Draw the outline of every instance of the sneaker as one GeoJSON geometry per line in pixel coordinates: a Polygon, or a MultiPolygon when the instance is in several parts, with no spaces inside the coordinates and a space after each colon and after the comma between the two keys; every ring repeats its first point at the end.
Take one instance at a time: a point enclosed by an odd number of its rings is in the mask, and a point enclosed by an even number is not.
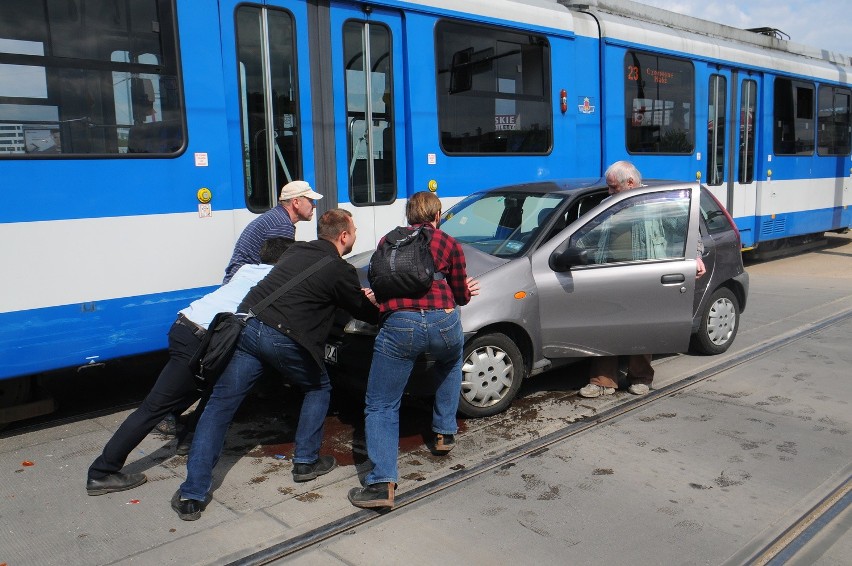
{"type": "Polygon", "coordinates": [[[293,469],[293,479],[297,482],[302,482],[312,480],[333,470],[337,465],[336,459],[332,456],[331,455],[320,456],[315,462],[310,464],[302,463],[295,463],[293,469]]]}
{"type": "Polygon", "coordinates": [[[579,390],[579,394],[581,397],[588,398],[595,398],[604,395],[610,395],[614,394],[615,390],[614,388],[600,386],[600,385],[590,383],[579,390]]]}
{"type": "Polygon", "coordinates": [[[394,505],[394,492],[395,484],[389,482],[373,484],[362,488],[353,488],[349,491],[348,496],[349,501],[355,506],[361,508],[381,508],[392,509],[394,505]]]}
{"type": "Polygon", "coordinates": [[[451,451],[455,446],[455,439],[453,434],[446,434],[436,433],[434,438],[429,447],[430,451],[435,455],[445,455],[451,451]]]}
{"type": "Polygon", "coordinates": [[[171,502],[171,506],[178,515],[181,520],[188,521],[193,521],[199,519],[205,507],[205,502],[192,499],[183,499],[180,495],[180,490],[177,490],[173,496],[171,502]]]}
{"type": "Polygon", "coordinates": [[[632,394],[637,395],[647,395],[650,389],[648,385],[643,383],[636,383],[632,384],[628,387],[628,391],[632,394]]]}

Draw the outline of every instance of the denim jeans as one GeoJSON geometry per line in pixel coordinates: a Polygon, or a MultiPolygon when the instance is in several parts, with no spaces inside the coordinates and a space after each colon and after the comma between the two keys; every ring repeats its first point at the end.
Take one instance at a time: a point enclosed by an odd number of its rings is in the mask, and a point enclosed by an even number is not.
{"type": "Polygon", "coordinates": [[[366,394],[366,422],[365,429],[368,455],[374,467],[364,480],[367,485],[396,481],[399,437],[399,412],[402,396],[415,361],[420,354],[429,353],[435,360],[433,371],[437,384],[431,424],[433,432],[444,434],[455,434],[457,430],[456,414],[461,390],[463,337],[459,308],[447,313],[443,309],[419,311],[396,311],[389,315],[383,324],[376,339],[366,394]]]}
{"type": "Polygon", "coordinates": [[[264,362],[278,370],[305,393],[295,437],[294,463],[312,463],[318,459],[323,435],[324,421],[329,407],[331,386],[325,369],[319,366],[306,349],[282,333],[252,318],[242,332],[235,352],[229,364],[214,386],[207,404],[199,420],[193,439],[187,464],[187,479],[180,487],[181,497],[201,501],[206,498],[212,485],[212,471],[221,454],[226,432],[239,406],[253,385],[262,374],[264,362]]]}

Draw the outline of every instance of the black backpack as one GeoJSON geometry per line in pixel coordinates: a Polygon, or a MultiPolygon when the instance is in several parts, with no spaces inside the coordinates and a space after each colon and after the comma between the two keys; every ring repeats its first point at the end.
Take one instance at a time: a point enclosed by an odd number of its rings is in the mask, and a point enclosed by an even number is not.
{"type": "Polygon", "coordinates": [[[386,235],[372,256],[369,264],[368,279],[371,287],[378,301],[404,297],[417,298],[426,294],[430,288],[433,280],[444,279],[443,273],[436,273],[430,245],[432,235],[430,231],[421,226],[412,230],[408,227],[397,227],[386,235]]]}

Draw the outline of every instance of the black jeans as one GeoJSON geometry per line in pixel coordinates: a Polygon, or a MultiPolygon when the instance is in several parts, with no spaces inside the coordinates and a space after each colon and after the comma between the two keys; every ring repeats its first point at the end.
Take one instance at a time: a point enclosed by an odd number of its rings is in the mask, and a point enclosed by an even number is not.
{"type": "MultiPolygon", "coordinates": [[[[129,415],[105,446],[103,452],[91,465],[88,472],[88,479],[99,479],[121,470],[129,454],[151,431],[166,415],[174,411],[182,412],[194,403],[201,395],[196,387],[193,375],[189,368],[189,362],[201,342],[187,326],[174,323],[169,331],[168,336],[170,359],[162,370],[155,384],[138,409],[129,415]]],[[[200,413],[202,408],[200,404],[196,412],[200,413]]]]}

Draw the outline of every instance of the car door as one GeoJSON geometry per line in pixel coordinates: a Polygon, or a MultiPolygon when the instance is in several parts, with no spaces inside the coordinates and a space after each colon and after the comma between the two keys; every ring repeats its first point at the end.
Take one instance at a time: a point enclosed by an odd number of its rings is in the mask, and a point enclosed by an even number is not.
{"type": "Polygon", "coordinates": [[[694,298],[698,228],[698,185],[685,184],[652,189],[644,188],[613,196],[579,219],[534,253],[531,259],[539,300],[543,354],[549,358],[601,355],[618,355],[685,351],[689,343],[694,298]],[[562,272],[552,268],[551,255],[571,250],[588,261],[586,265],[575,265],[562,272]]]}

